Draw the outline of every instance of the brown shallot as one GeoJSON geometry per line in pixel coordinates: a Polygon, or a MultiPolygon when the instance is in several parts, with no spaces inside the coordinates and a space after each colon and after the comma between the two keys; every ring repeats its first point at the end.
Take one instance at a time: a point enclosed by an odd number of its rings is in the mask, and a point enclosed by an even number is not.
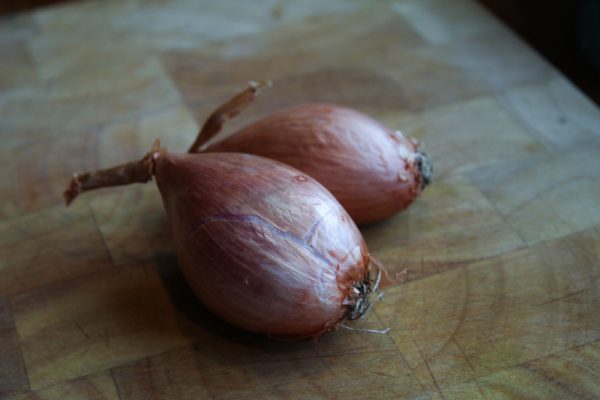
{"type": "Polygon", "coordinates": [[[225,139],[208,145],[209,141],[219,133],[225,120],[235,116],[251,103],[263,83],[251,83],[250,87],[227,102],[214,112],[207,120],[189,152],[240,152],[254,154],[270,158],[292,166],[313,177],[329,190],[348,212],[358,225],[382,220],[408,207],[431,181],[432,165],[426,154],[420,150],[417,140],[409,140],[399,131],[394,131],[364,114],[352,109],[332,104],[314,103],[301,105],[278,111],[244,128],[225,139]]]}
{"type": "Polygon", "coordinates": [[[213,312],[230,323],[244,329],[283,338],[315,337],[336,328],[349,319],[359,318],[369,307],[369,294],[378,290],[380,271],[371,262],[365,242],[351,218],[331,194],[314,179],[287,165],[254,155],[232,153],[170,154],[156,143],[153,149],[140,160],[104,170],[75,175],[65,193],[67,205],[81,192],[104,187],[156,180],[171,225],[180,266],[186,279],[200,300],[213,312]]]}

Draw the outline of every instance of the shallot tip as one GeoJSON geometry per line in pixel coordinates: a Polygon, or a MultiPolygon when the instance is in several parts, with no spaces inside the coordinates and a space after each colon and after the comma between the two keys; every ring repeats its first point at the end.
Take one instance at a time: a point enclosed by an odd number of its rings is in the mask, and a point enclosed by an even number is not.
{"type": "Polygon", "coordinates": [[[259,94],[261,88],[273,86],[271,80],[261,80],[259,81],[249,81],[247,88],[230,99],[217,109],[207,118],[200,131],[195,141],[187,152],[194,153],[200,151],[208,141],[217,135],[221,130],[226,121],[236,116],[249,106],[259,94]]]}
{"type": "Polygon", "coordinates": [[[79,181],[79,175],[75,172],[67,188],[63,193],[63,196],[66,204],[68,207],[75,198],[81,191],[81,185],[79,181]]]}

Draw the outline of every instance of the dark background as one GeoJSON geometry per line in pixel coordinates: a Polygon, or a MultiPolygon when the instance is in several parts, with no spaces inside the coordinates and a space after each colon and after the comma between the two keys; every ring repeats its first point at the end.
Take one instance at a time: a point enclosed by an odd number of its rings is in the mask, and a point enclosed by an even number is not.
{"type": "MultiPolygon", "coordinates": [[[[600,0],[477,0],[519,34],[526,41],[567,76],[591,98],[600,105],[600,0]]],[[[66,0],[2,0],[0,4],[0,15],[25,11],[34,8],[62,2],[66,0]]]]}
{"type": "Polygon", "coordinates": [[[547,59],[566,75],[590,97],[600,105],[600,0],[478,0],[508,25],[547,59]]]}

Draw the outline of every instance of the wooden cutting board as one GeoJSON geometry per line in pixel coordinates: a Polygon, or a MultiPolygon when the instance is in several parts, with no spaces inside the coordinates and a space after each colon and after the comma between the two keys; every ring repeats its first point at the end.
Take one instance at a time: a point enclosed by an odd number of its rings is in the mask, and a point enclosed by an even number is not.
{"type": "Polygon", "coordinates": [[[70,3],[0,20],[0,194],[0,399],[175,399],[524,398],[600,398],[600,111],[557,71],[471,0],[407,0],[394,2],[318,1],[206,2],[143,1],[70,3]],[[207,114],[252,79],[271,79],[275,84],[245,113],[225,127],[228,133],[271,111],[304,101],[328,101],[354,107],[422,141],[435,163],[434,182],[409,210],[384,222],[361,228],[371,250],[393,273],[408,270],[403,282],[387,289],[385,300],[355,326],[391,330],[385,336],[340,330],[313,341],[278,342],[234,329],[207,312],[191,293],[179,272],[162,204],[153,183],[106,190],[83,196],[68,209],[62,205],[61,193],[72,172],[103,167],[140,157],[157,137],[172,151],[186,150],[207,114]]]}

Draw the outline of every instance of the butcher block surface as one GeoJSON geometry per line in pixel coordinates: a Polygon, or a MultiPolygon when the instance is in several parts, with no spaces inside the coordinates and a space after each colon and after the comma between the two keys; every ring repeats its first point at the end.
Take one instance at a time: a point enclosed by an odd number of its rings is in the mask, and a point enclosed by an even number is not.
{"type": "Polygon", "coordinates": [[[139,1],[74,2],[0,19],[0,399],[494,399],[600,399],[600,110],[562,75],[477,4],[469,0],[335,1],[139,1]],[[340,329],[312,341],[282,342],[234,329],[210,313],[195,299],[179,271],[168,224],[155,183],[102,190],[82,196],[66,209],[61,195],[72,173],[140,158],[158,137],[171,152],[186,151],[208,113],[256,78],[274,81],[248,110],[225,126],[225,135],[277,109],[309,101],[332,102],[356,108],[421,141],[434,163],[434,182],[408,210],[386,221],[361,228],[370,249],[399,280],[385,290],[385,298],[364,319],[351,323],[352,328],[390,329],[386,335],[340,329]]]}

